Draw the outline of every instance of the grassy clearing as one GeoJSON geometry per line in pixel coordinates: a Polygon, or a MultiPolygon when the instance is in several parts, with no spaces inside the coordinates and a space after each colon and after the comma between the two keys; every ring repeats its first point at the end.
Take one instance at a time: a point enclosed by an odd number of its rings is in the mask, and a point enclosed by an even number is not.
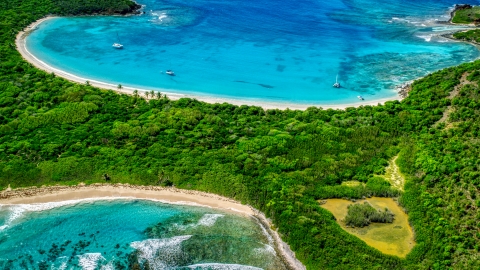
{"type": "Polygon", "coordinates": [[[395,188],[402,191],[404,190],[405,179],[401,173],[399,168],[397,164],[396,163],[398,156],[396,156],[388,162],[390,164],[386,167],[385,171],[386,171],[385,175],[381,176],[383,177],[395,188]]]}

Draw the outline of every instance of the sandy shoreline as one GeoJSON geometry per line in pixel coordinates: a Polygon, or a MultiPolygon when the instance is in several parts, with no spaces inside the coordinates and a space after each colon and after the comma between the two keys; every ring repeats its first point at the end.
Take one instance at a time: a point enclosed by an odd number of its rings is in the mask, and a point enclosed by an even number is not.
{"type": "MultiPolygon", "coordinates": [[[[364,101],[360,101],[343,104],[326,104],[277,102],[257,99],[239,99],[189,94],[184,94],[172,92],[176,90],[168,89],[155,89],[154,92],[159,90],[173,100],[177,100],[181,98],[192,98],[209,103],[229,103],[235,105],[247,105],[258,106],[267,109],[283,109],[304,110],[310,107],[320,107],[326,109],[344,109],[350,107],[356,107],[360,106],[384,104],[387,101],[399,100],[403,99],[399,96],[392,98],[387,98],[364,101]]],[[[38,68],[49,73],[53,73],[58,76],[73,82],[84,84],[88,81],[92,86],[108,90],[112,90],[120,93],[132,95],[134,90],[138,90],[142,98],[144,92],[148,92],[152,89],[144,89],[126,86],[122,86],[122,89],[118,89],[118,85],[81,77],[53,67],[40,60],[30,53],[26,47],[25,38],[42,23],[50,19],[58,18],[54,16],[49,16],[36,21],[17,34],[15,43],[18,51],[26,61],[38,68]]]]}
{"type": "Polygon", "coordinates": [[[295,270],[302,270],[306,269],[301,262],[297,260],[294,253],[286,243],[282,241],[278,233],[270,228],[273,226],[263,213],[247,205],[244,205],[232,199],[209,193],[191,190],[184,190],[175,188],[154,186],[138,186],[127,184],[91,184],[93,185],[64,186],[36,187],[16,189],[8,189],[0,192],[0,205],[31,204],[58,202],[92,199],[99,200],[119,199],[123,198],[128,199],[141,199],[158,201],[165,203],[209,207],[219,209],[233,213],[255,218],[256,221],[271,235],[274,240],[276,250],[282,259],[289,268],[295,270]]]}

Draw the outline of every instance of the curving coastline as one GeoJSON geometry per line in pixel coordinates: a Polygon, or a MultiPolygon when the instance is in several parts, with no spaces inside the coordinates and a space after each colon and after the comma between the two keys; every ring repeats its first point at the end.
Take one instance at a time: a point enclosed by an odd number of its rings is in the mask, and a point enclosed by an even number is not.
{"type": "Polygon", "coordinates": [[[43,203],[90,199],[112,199],[129,198],[158,201],[163,203],[187,205],[208,207],[225,210],[234,213],[254,218],[272,237],[275,244],[275,250],[279,253],[281,258],[288,267],[293,270],[304,270],[307,268],[295,257],[295,253],[290,249],[289,245],[281,240],[280,236],[276,231],[271,229],[272,225],[263,213],[248,205],[244,205],[239,202],[229,198],[206,192],[179,189],[174,187],[146,186],[139,186],[127,184],[97,184],[87,185],[81,184],[74,186],[62,186],[36,187],[13,189],[8,188],[0,193],[0,205],[43,203]]]}
{"type": "MultiPolygon", "coordinates": [[[[162,93],[167,95],[169,99],[176,100],[183,98],[192,98],[209,103],[228,103],[239,106],[244,105],[248,105],[261,107],[265,109],[293,109],[304,110],[310,107],[320,107],[326,109],[344,109],[350,107],[356,107],[370,105],[376,105],[383,104],[387,101],[400,100],[405,97],[401,94],[394,98],[386,98],[338,104],[329,104],[327,105],[311,103],[297,103],[279,102],[257,99],[239,99],[224,97],[178,93],[173,89],[159,89],[162,93]]],[[[88,81],[93,86],[103,89],[115,91],[119,93],[132,95],[136,89],[141,93],[150,91],[152,89],[144,89],[126,86],[119,90],[116,84],[109,83],[82,77],[69,73],[60,69],[55,68],[42,61],[33,55],[26,47],[25,39],[31,32],[35,31],[40,24],[50,19],[59,18],[56,16],[48,16],[34,22],[17,34],[15,42],[17,50],[21,55],[25,61],[42,70],[49,73],[53,73],[58,76],[73,82],[84,84],[88,81]]]]}

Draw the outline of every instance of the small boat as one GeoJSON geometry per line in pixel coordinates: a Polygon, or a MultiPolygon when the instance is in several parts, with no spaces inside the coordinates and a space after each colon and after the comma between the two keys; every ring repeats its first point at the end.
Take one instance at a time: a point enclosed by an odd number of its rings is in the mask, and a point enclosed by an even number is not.
{"type": "Polygon", "coordinates": [[[167,70],[165,73],[168,75],[173,76],[175,76],[175,73],[171,70],[167,70]]]}
{"type": "Polygon", "coordinates": [[[356,97],[360,100],[364,100],[365,99],[361,96],[358,96],[356,97]]]}
{"type": "MultiPolygon", "coordinates": [[[[117,49],[122,49],[123,47],[123,45],[118,42],[115,43],[111,46],[117,49]]],[[[119,40],[118,33],[117,31],[117,40],[119,40]]]]}
{"type": "Polygon", "coordinates": [[[342,87],[341,86],[339,82],[338,81],[338,74],[336,77],[336,81],[333,85],[333,87],[338,88],[342,87]]]}
{"type": "Polygon", "coordinates": [[[117,49],[122,49],[123,47],[123,45],[119,43],[115,43],[111,46],[117,49]]]}

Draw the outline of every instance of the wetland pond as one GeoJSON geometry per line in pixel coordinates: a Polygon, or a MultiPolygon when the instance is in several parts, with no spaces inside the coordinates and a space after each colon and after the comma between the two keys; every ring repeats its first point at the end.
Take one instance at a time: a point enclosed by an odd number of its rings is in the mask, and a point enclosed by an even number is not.
{"type": "Polygon", "coordinates": [[[396,215],[393,223],[372,223],[368,226],[362,228],[354,227],[356,228],[347,227],[343,221],[347,214],[347,209],[353,202],[342,199],[328,199],[325,204],[320,206],[331,212],[335,217],[340,226],[349,233],[356,236],[362,240],[368,245],[379,250],[385,254],[394,255],[403,258],[408,254],[415,245],[413,231],[408,222],[408,216],[396,202],[391,198],[380,198],[375,197],[355,202],[362,203],[366,201],[379,211],[387,208],[396,215]]]}

